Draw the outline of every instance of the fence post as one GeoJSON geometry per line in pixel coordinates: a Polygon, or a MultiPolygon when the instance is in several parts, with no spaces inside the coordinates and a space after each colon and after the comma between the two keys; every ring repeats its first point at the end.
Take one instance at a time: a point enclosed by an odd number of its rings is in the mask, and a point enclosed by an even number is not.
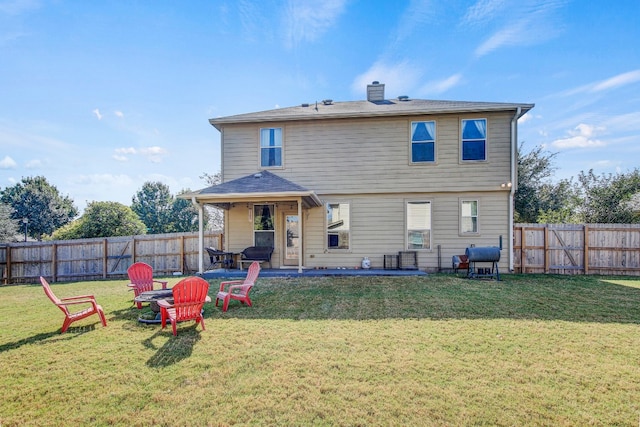
{"type": "Polygon", "coordinates": [[[545,224],[544,229],[544,273],[547,274],[549,273],[549,241],[548,232],[549,224],[545,224]]]}
{"type": "Polygon", "coordinates": [[[57,269],[58,271],[57,264],[57,244],[53,242],[52,249],[52,267],[51,265],[52,271],[52,278],[53,282],[57,282],[57,269]]]}
{"type": "Polygon", "coordinates": [[[589,271],[589,241],[588,243],[589,235],[588,226],[589,225],[585,224],[583,229],[584,231],[583,241],[584,251],[584,274],[587,275],[589,271]]]}

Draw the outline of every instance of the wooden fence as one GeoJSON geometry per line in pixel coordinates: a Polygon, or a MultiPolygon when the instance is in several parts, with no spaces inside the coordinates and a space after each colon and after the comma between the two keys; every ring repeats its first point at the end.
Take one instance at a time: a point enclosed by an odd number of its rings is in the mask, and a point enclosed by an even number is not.
{"type": "Polygon", "coordinates": [[[584,274],[619,275],[640,275],[640,224],[516,224],[514,228],[514,272],[523,273],[584,274]]]}
{"type": "MultiPolygon", "coordinates": [[[[127,269],[133,262],[143,261],[154,267],[154,273],[158,275],[170,275],[178,272],[188,274],[198,271],[199,238],[197,233],[180,233],[55,241],[15,243],[0,245],[0,270],[3,284],[37,282],[40,275],[56,281],[90,280],[125,277],[127,269]]],[[[219,233],[205,233],[203,246],[222,247],[223,235],[219,233]]]]}

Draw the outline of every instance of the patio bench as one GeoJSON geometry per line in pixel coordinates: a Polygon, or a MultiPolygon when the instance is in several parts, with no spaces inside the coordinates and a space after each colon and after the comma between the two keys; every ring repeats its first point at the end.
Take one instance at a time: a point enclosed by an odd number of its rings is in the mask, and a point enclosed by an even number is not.
{"type": "Polygon", "coordinates": [[[244,249],[240,254],[240,258],[238,261],[238,265],[241,271],[243,263],[248,263],[250,264],[255,261],[262,262],[269,262],[269,268],[272,268],[271,261],[271,257],[274,249],[271,247],[253,246],[244,249]]]}

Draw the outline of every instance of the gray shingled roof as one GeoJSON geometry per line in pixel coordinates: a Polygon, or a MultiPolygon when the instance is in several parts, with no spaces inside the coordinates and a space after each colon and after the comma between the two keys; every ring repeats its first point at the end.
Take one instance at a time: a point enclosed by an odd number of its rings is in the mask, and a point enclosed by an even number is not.
{"type": "Polygon", "coordinates": [[[231,194],[254,193],[295,193],[308,192],[309,190],[301,186],[272,173],[268,171],[262,171],[227,182],[202,189],[195,193],[202,195],[205,194],[231,194]]]}
{"type": "Polygon", "coordinates": [[[304,207],[310,207],[321,206],[322,203],[314,192],[268,171],[262,171],[217,185],[212,186],[189,193],[184,193],[178,197],[191,199],[193,196],[198,200],[219,205],[220,207],[224,207],[229,203],[235,201],[255,198],[259,196],[262,199],[271,197],[275,199],[283,198],[302,198],[304,207]]]}
{"type": "Polygon", "coordinates": [[[317,102],[297,106],[229,116],[210,119],[210,123],[219,129],[222,124],[240,123],[324,119],[412,115],[421,114],[466,113],[501,111],[516,111],[520,108],[520,117],[534,107],[534,104],[520,103],[479,102],[457,101],[447,101],[412,99],[404,101],[394,99],[374,102],[366,101],[332,102],[331,103],[317,102]]]}

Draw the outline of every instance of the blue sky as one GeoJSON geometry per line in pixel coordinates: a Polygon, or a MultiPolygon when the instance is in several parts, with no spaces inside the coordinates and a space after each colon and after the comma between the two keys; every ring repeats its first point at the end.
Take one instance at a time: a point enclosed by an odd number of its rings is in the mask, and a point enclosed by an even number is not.
{"type": "Polygon", "coordinates": [[[115,201],[130,205],[133,196],[147,180],[167,183],[172,193],[206,186],[200,175],[220,169],[220,135],[208,122],[209,118],[297,105],[329,98],[338,101],[364,100],[366,85],[375,80],[385,84],[388,99],[406,94],[413,98],[536,103],[536,107],[520,121],[519,139],[528,151],[540,145],[557,154],[555,179],[568,178],[593,168],[597,174],[631,171],[640,163],[640,1],[518,0],[420,0],[408,1],[340,0],[132,1],[0,0],[0,188],[14,185],[24,177],[41,175],[83,210],[90,201],[115,201]]]}

